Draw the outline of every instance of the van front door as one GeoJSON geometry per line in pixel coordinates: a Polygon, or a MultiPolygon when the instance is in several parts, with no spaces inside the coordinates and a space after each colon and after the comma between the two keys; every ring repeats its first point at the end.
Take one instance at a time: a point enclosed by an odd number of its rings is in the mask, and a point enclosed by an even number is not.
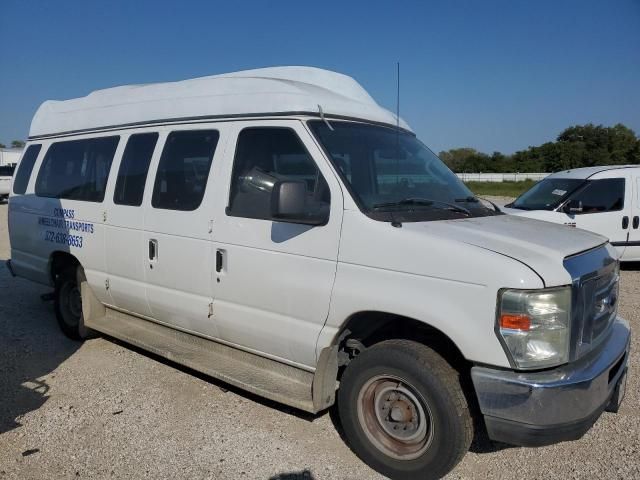
{"type": "Polygon", "coordinates": [[[592,177],[585,188],[573,194],[568,203],[574,208],[574,212],[567,214],[576,227],[594,232],[607,237],[616,248],[619,255],[623,255],[631,226],[631,220],[632,188],[629,176],[623,171],[614,177],[602,178],[602,174],[592,177]]]}
{"type": "Polygon", "coordinates": [[[140,253],[144,256],[147,287],[147,297],[154,320],[187,331],[217,338],[217,333],[214,322],[209,313],[212,296],[213,247],[211,241],[211,215],[210,202],[211,188],[207,187],[212,181],[214,165],[221,149],[219,131],[208,126],[202,126],[197,129],[193,125],[183,129],[164,130],[165,142],[157,167],[150,201],[145,210],[145,249],[140,253]]]}
{"type": "Polygon", "coordinates": [[[322,154],[300,121],[283,121],[255,122],[237,122],[237,138],[234,161],[227,162],[227,187],[216,202],[216,217],[214,228],[217,262],[213,313],[221,338],[228,343],[302,366],[315,367],[316,341],[328,315],[332,287],[335,279],[343,202],[340,186],[327,163],[313,160],[322,158],[322,154]],[[270,214],[271,193],[274,183],[279,180],[297,180],[306,182],[308,202],[328,214],[327,224],[314,226],[273,221],[270,214]]]}

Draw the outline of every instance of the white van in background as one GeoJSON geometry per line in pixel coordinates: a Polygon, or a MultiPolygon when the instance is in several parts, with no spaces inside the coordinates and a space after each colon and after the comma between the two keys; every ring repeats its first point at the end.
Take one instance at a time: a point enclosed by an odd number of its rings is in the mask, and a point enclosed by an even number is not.
{"type": "Polygon", "coordinates": [[[618,252],[621,261],[640,261],[640,166],[635,165],[627,166],[601,166],[575,169],[558,172],[548,176],[501,210],[505,213],[558,223],[591,231],[607,237],[618,252]]]}
{"type": "Polygon", "coordinates": [[[0,202],[5,200],[9,197],[12,178],[15,170],[15,165],[2,165],[0,168],[0,202]]]}
{"type": "Polygon", "coordinates": [[[442,477],[464,457],[474,435],[474,415],[493,440],[534,447],[581,437],[605,410],[616,412],[624,394],[630,337],[629,324],[617,315],[619,267],[615,252],[604,236],[501,213],[484,205],[395,115],[379,106],[353,78],[308,67],[279,67],[240,72],[171,83],[116,87],[64,102],[45,102],[35,114],[26,151],[15,176],[9,204],[10,272],[55,288],[55,310],[60,327],[70,338],[85,339],[92,328],[257,394],[309,412],[319,412],[336,403],[349,446],[370,466],[393,479],[430,479],[442,477]]]}

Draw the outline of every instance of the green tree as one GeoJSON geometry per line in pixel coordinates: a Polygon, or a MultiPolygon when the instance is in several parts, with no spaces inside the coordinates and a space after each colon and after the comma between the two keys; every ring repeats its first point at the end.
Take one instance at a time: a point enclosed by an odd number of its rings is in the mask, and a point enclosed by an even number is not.
{"type": "Polygon", "coordinates": [[[590,166],[605,165],[640,164],[640,141],[633,130],[621,124],[608,127],[590,124],[572,126],[562,131],[557,137],[555,142],[549,142],[507,155],[495,151],[490,156],[469,147],[452,149],[440,153],[440,157],[453,171],[461,172],[550,172],[590,166]]]}
{"type": "Polygon", "coordinates": [[[440,152],[439,156],[453,171],[464,171],[464,166],[468,163],[470,159],[476,156],[479,152],[472,148],[458,148],[440,152]]]}
{"type": "Polygon", "coordinates": [[[0,144],[0,148],[6,148],[6,145],[5,145],[1,143],[0,144]]]}
{"type": "Polygon", "coordinates": [[[22,148],[25,146],[25,142],[21,140],[13,140],[11,143],[11,148],[22,148]]]}
{"type": "Polygon", "coordinates": [[[617,124],[612,127],[605,127],[601,125],[586,124],[567,128],[557,138],[558,142],[579,148],[582,153],[581,166],[633,164],[640,163],[640,159],[637,155],[639,141],[634,131],[621,124],[617,124]]]}

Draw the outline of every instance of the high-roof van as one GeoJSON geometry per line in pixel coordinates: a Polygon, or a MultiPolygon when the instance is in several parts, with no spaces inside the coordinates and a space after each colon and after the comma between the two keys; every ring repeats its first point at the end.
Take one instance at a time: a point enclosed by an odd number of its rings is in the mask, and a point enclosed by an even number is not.
{"type": "Polygon", "coordinates": [[[607,237],[617,251],[621,261],[640,261],[640,165],[621,166],[617,165],[581,168],[557,172],[545,178],[504,208],[505,213],[558,223],[591,231],[607,237]]]}
{"type": "Polygon", "coordinates": [[[55,288],[55,312],[62,331],[75,340],[102,332],[249,391],[308,412],[321,412],[336,403],[348,444],[371,467],[392,478],[439,478],[452,469],[467,452],[476,428],[485,429],[491,439],[519,445],[537,446],[581,437],[605,410],[616,411],[624,395],[630,337],[629,324],[617,315],[619,270],[616,252],[604,236],[502,213],[478,200],[399,117],[380,107],[354,79],[337,73],[306,67],[279,67],[240,72],[171,83],[116,87],[73,100],[43,103],[33,118],[28,144],[14,178],[9,207],[11,259],[7,266],[14,274],[55,288]]]}

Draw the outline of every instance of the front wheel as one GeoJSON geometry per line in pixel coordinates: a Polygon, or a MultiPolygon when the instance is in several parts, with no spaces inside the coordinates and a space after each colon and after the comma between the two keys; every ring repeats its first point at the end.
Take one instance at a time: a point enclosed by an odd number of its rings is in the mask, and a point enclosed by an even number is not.
{"type": "Polygon", "coordinates": [[[436,479],[446,475],[462,458],[469,448],[473,435],[473,423],[457,372],[435,351],[421,344],[405,340],[389,340],[377,344],[363,352],[350,363],[341,380],[338,395],[338,408],[343,429],[351,447],[360,458],[377,471],[393,479],[436,479]]]}
{"type": "Polygon", "coordinates": [[[83,340],[91,336],[92,331],[85,326],[83,317],[81,293],[81,282],[85,281],[82,266],[68,268],[57,277],[55,285],[54,302],[56,317],[59,325],[64,334],[68,337],[74,340],[83,340]]]}

